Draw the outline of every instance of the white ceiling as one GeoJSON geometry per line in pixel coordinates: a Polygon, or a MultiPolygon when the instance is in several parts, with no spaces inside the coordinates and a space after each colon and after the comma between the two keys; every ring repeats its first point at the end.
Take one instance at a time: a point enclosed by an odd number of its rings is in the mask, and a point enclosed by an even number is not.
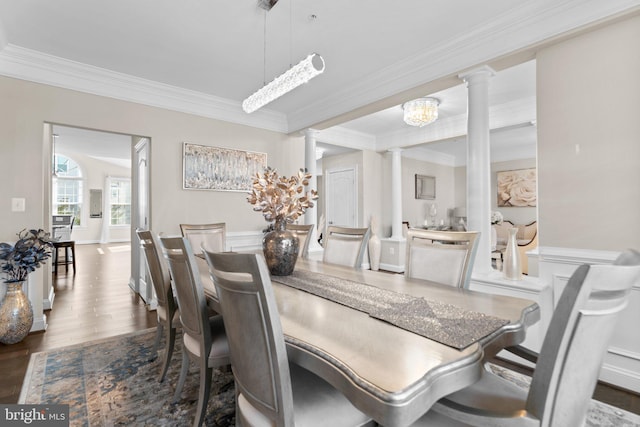
{"type": "MultiPolygon", "coordinates": [[[[491,82],[492,128],[514,127],[535,119],[535,98],[530,98],[534,65],[520,73],[501,70],[506,64],[497,60],[526,50],[533,59],[535,46],[640,8],[640,0],[489,0],[406,0],[391,3],[378,0],[282,0],[268,13],[257,7],[256,0],[185,1],[165,0],[112,0],[98,3],[85,0],[0,0],[0,74],[288,133],[315,126],[326,134],[319,141],[348,147],[384,150],[394,146],[413,146],[442,139],[438,125],[420,131],[403,129],[400,107],[388,108],[412,98],[429,94],[427,88],[440,81],[436,94],[443,99],[440,127],[456,122],[464,109],[466,94],[462,85],[444,93],[440,90],[456,85],[456,74],[482,64],[490,64],[499,71],[491,82]],[[243,99],[313,51],[324,56],[327,72],[249,116],[239,108],[243,99]],[[346,120],[378,111],[375,115],[348,122],[346,120]]],[[[458,139],[460,131],[447,134],[445,139],[458,139]]]]}

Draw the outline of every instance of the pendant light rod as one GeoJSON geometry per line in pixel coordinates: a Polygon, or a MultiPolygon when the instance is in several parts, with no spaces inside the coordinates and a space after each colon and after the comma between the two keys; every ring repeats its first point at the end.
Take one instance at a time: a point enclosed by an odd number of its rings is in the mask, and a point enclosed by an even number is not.
{"type": "Polygon", "coordinates": [[[317,53],[313,53],[254,93],[243,101],[242,106],[243,110],[247,113],[251,113],[301,85],[307,82],[314,77],[324,72],[325,68],[325,63],[323,58],[317,53]]]}

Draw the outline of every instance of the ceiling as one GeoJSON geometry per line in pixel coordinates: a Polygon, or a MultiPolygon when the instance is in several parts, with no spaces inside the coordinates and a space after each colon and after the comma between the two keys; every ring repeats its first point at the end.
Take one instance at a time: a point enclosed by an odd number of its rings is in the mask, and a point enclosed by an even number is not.
{"type": "Polygon", "coordinates": [[[498,72],[491,82],[491,127],[505,129],[492,135],[492,139],[521,139],[508,132],[535,132],[535,127],[525,125],[535,120],[535,63],[510,71],[506,69],[535,57],[535,48],[563,36],[640,8],[640,0],[495,0],[480,2],[476,0],[405,0],[391,4],[377,0],[336,1],[280,0],[269,13],[258,7],[255,0],[188,1],[162,0],[112,0],[98,4],[84,0],[0,0],[0,74],[292,134],[309,127],[321,130],[320,144],[381,150],[396,146],[418,146],[428,142],[435,151],[435,141],[461,139],[460,119],[466,107],[466,92],[457,74],[486,63],[498,72]],[[326,72],[249,116],[239,108],[243,99],[312,52],[323,55],[326,72]],[[427,129],[410,129],[402,123],[399,103],[431,93],[442,99],[441,118],[427,129]],[[442,128],[452,128],[455,122],[458,130],[442,134],[442,128]]]}

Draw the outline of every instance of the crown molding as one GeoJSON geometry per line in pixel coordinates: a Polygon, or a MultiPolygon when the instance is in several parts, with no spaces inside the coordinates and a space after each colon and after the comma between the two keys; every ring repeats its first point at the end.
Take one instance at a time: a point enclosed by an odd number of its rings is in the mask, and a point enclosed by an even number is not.
{"type": "Polygon", "coordinates": [[[286,115],[266,109],[262,109],[250,115],[243,111],[240,103],[226,99],[161,83],[139,78],[97,67],[68,60],[10,44],[0,51],[0,75],[98,95],[171,110],[284,133],[288,133],[286,115]]]}
{"type": "Polygon", "coordinates": [[[317,141],[329,144],[360,150],[377,150],[376,136],[344,128],[345,127],[336,126],[323,130],[317,131],[316,136],[317,141]]]}
{"type": "Polygon", "coordinates": [[[446,166],[453,167],[461,166],[457,161],[455,156],[431,150],[425,147],[418,148],[410,149],[402,151],[402,156],[408,158],[419,160],[432,163],[446,166]]]}
{"type": "Polygon", "coordinates": [[[424,52],[373,73],[345,89],[335,92],[288,115],[289,129],[296,130],[332,119],[340,115],[447,76],[456,75],[461,71],[476,67],[513,52],[538,45],[559,35],[577,30],[640,7],[640,0],[612,0],[605,2],[594,0],[560,0],[529,2],[518,8],[498,16],[487,25],[473,28],[462,36],[447,41],[438,45],[429,45],[424,52]]]}

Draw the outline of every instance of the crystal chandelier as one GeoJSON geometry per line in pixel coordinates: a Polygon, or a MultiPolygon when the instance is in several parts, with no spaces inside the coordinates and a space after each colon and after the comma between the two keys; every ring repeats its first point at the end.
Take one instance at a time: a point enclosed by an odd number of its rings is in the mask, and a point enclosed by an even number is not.
{"type": "Polygon", "coordinates": [[[403,103],[404,117],[404,122],[409,125],[414,126],[422,127],[435,121],[438,117],[438,106],[440,102],[438,99],[429,97],[424,97],[403,103]]]}
{"type": "Polygon", "coordinates": [[[242,106],[243,110],[247,113],[251,113],[310,80],[324,71],[325,65],[323,58],[318,54],[312,53],[297,64],[267,84],[243,101],[242,106]]]}

